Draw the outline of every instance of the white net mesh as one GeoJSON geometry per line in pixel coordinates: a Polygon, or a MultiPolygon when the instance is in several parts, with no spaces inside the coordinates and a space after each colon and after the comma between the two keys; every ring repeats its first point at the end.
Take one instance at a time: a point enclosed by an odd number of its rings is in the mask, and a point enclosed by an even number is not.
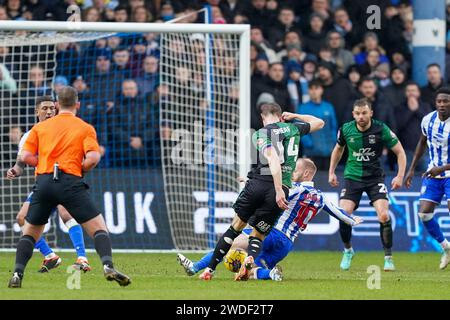
{"type": "MultiPolygon", "coordinates": [[[[18,144],[22,135],[32,127],[36,121],[35,110],[35,100],[37,96],[48,95],[52,93],[51,84],[55,69],[55,59],[56,51],[54,45],[43,44],[38,46],[16,46],[0,47],[0,98],[1,102],[0,115],[2,130],[0,158],[0,168],[2,176],[15,162],[18,149],[18,144]]],[[[15,181],[9,181],[4,178],[0,179],[0,247],[6,248],[13,247],[20,235],[20,229],[15,222],[15,217],[32,186],[34,182],[34,172],[33,168],[27,168],[21,178],[15,181]]],[[[56,239],[55,228],[51,228],[48,233],[48,239],[53,245],[56,239]]]]}

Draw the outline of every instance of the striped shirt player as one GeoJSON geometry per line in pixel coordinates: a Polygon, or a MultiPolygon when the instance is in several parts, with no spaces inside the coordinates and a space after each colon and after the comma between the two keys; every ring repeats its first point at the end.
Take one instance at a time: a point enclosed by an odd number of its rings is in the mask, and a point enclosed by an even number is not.
{"type": "Polygon", "coordinates": [[[314,183],[309,180],[304,182],[294,182],[288,198],[289,204],[289,208],[283,212],[271,233],[264,241],[261,253],[254,262],[259,266],[270,269],[274,268],[276,264],[286,257],[288,253],[292,250],[293,244],[299,235],[306,229],[308,224],[319,212],[323,211],[337,219],[338,219],[351,226],[355,225],[359,219],[353,216],[348,215],[344,210],[327,200],[321,191],[314,188],[314,183]]]}
{"type": "MultiPolygon", "coordinates": [[[[260,253],[255,260],[256,267],[253,273],[253,278],[263,280],[281,280],[280,270],[276,266],[279,262],[285,258],[292,249],[294,241],[296,240],[300,233],[306,229],[307,225],[317,214],[323,210],[330,215],[352,226],[363,222],[360,217],[348,215],[345,211],[327,200],[321,191],[314,188],[313,178],[316,170],[314,163],[310,159],[300,158],[297,162],[293,178],[293,185],[288,197],[288,208],[284,211],[271,231],[262,243],[262,248],[260,253]]],[[[179,253],[177,259],[190,277],[207,266],[213,254],[211,251],[195,263],[179,253]]],[[[232,247],[243,249],[247,247],[247,243],[246,239],[253,229],[248,228],[243,230],[243,235],[239,236],[232,247]]]]}
{"type": "Polygon", "coordinates": [[[446,196],[449,209],[450,209],[450,156],[449,152],[450,138],[450,88],[443,87],[437,90],[435,102],[437,110],[430,113],[423,118],[421,124],[422,135],[419,140],[409,169],[407,174],[405,183],[407,188],[411,187],[414,171],[418,161],[422,157],[428,145],[429,161],[427,169],[423,176],[420,200],[419,216],[428,232],[441,246],[443,250],[439,268],[444,270],[450,262],[450,244],[444,236],[438,223],[434,216],[434,210],[436,206],[440,204],[444,195],[446,196]]]}

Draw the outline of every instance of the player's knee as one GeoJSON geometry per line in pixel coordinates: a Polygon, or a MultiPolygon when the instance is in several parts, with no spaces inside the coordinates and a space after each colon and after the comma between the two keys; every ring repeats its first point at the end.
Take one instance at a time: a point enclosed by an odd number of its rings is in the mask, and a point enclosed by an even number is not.
{"type": "Polygon", "coordinates": [[[378,220],[379,218],[379,222],[384,223],[388,222],[390,219],[389,214],[387,213],[382,213],[381,215],[380,213],[378,220]]]}
{"type": "Polygon", "coordinates": [[[58,213],[64,223],[66,223],[74,218],[69,214],[69,213],[63,206],[59,205],[58,204],[57,211],[58,209],[58,213]]]}
{"type": "Polygon", "coordinates": [[[434,216],[434,213],[425,213],[419,212],[421,213],[418,213],[420,219],[424,222],[431,220],[434,216]]]}
{"type": "Polygon", "coordinates": [[[235,217],[234,217],[231,225],[235,231],[241,232],[246,226],[247,224],[247,222],[242,221],[236,214],[235,217]]]}

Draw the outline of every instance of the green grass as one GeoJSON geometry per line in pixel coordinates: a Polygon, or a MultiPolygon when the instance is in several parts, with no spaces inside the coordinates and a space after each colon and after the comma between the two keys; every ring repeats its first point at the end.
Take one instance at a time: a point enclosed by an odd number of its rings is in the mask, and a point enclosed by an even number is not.
{"type": "MultiPolygon", "coordinates": [[[[383,257],[381,253],[356,253],[351,270],[346,272],[339,270],[341,254],[337,252],[296,252],[288,256],[283,262],[284,278],[283,282],[261,281],[235,282],[231,273],[221,265],[215,278],[209,282],[201,281],[196,276],[188,278],[176,261],[176,255],[171,253],[163,254],[114,254],[115,262],[118,269],[130,275],[133,282],[129,287],[121,288],[114,282],[106,282],[103,277],[99,260],[94,254],[90,253],[93,271],[81,275],[81,290],[68,290],[66,284],[68,277],[67,268],[74,259],[74,254],[62,253],[63,265],[47,274],[37,273],[41,260],[40,254],[35,253],[28,266],[22,289],[8,289],[7,285],[14,262],[14,253],[0,253],[0,299],[156,299],[160,300],[171,299],[232,299],[255,299],[255,291],[257,300],[270,299],[293,299],[297,300],[318,299],[449,299],[450,269],[442,271],[438,269],[439,257],[438,253],[398,253],[394,256],[397,269],[395,272],[381,272],[381,289],[369,290],[367,286],[367,278],[371,275],[366,272],[369,265],[377,265],[382,268],[383,257]]],[[[201,254],[186,254],[192,258],[199,258],[201,254]]]]}

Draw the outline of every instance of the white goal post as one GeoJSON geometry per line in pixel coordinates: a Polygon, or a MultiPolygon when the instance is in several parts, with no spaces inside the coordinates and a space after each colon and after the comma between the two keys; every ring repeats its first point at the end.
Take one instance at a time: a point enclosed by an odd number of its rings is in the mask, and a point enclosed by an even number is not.
{"type": "MultiPolygon", "coordinates": [[[[167,164],[168,159],[162,159],[162,175],[164,179],[164,192],[173,246],[178,249],[206,249],[211,246],[217,231],[211,224],[215,224],[214,219],[204,223],[210,234],[205,236],[197,235],[192,230],[195,219],[192,204],[189,198],[195,192],[200,202],[207,202],[208,210],[213,211],[216,201],[220,203],[230,203],[228,193],[236,194],[241,190],[236,176],[246,177],[251,165],[250,104],[250,25],[162,23],[132,23],[86,22],[70,21],[66,22],[40,21],[0,21],[0,47],[55,45],[62,43],[90,41],[117,34],[155,33],[161,35],[160,84],[166,83],[170,94],[183,101],[172,98],[160,101],[160,129],[169,121],[176,123],[195,121],[191,113],[196,113],[197,117],[205,117],[201,120],[206,129],[238,129],[235,136],[236,142],[231,144],[236,150],[234,154],[236,173],[228,168],[222,169],[220,165],[201,163],[201,170],[190,167],[185,172],[172,163],[167,164]],[[190,46],[193,35],[203,34],[205,66],[199,65],[196,60],[180,60],[170,51],[164,51],[173,41],[190,46]],[[178,68],[188,68],[193,82],[195,77],[203,79],[205,88],[204,96],[197,98],[182,97],[187,91],[182,91],[179,84],[171,84],[178,78],[174,64],[178,68]],[[228,59],[237,64],[229,76],[220,74],[221,64],[228,59]],[[182,190],[176,183],[203,187],[204,192],[182,190]],[[238,83],[238,100],[228,99],[229,90],[238,83]],[[220,192],[211,202],[211,194],[205,196],[205,191],[210,192],[215,190],[220,192]],[[223,57],[215,57],[216,52],[225,52],[223,57]],[[195,103],[196,108],[193,112],[188,107],[195,103]],[[226,180],[219,189],[215,187],[226,180]],[[224,112],[233,108],[237,111],[224,112]]],[[[8,214],[11,218],[21,203],[17,203],[17,198],[3,192],[11,185],[4,182],[0,187],[2,204],[0,208],[0,248],[9,248],[9,241],[2,243],[1,237],[13,239],[16,235],[6,235],[7,230],[12,228],[1,216],[8,214]]],[[[134,244],[129,249],[155,249],[146,243],[136,244],[132,239],[124,241],[134,244]]],[[[161,138],[161,158],[168,157],[167,145],[161,138]]],[[[30,190],[33,179],[29,169],[30,179],[18,181],[30,190]]],[[[144,222],[150,225],[149,218],[144,211],[144,222]]],[[[195,130],[193,123],[191,127],[181,126],[182,129],[195,130]]],[[[203,143],[208,144],[208,133],[204,133],[205,137],[203,143]]],[[[145,178],[136,174],[136,183],[145,178]]],[[[210,137],[214,146],[216,142],[214,136],[210,137]]],[[[139,199],[146,197],[143,189],[142,195],[139,199]]],[[[128,249],[125,243],[120,249],[128,249]]],[[[213,152],[213,159],[218,156],[213,152]]]]}

